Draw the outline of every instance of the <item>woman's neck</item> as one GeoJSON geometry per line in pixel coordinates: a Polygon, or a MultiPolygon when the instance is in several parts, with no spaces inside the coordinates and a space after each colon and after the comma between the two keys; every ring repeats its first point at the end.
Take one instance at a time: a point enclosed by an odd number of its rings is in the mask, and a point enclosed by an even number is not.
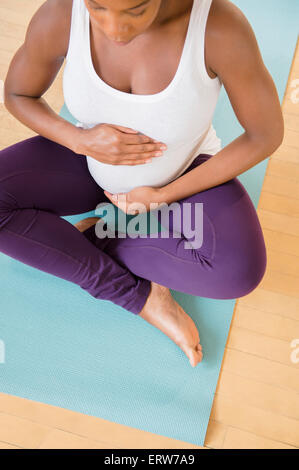
{"type": "Polygon", "coordinates": [[[188,0],[183,2],[180,0],[162,0],[161,3],[160,9],[155,19],[149,28],[149,30],[153,30],[162,25],[173,22],[177,18],[187,13],[191,10],[194,0],[188,0]]]}

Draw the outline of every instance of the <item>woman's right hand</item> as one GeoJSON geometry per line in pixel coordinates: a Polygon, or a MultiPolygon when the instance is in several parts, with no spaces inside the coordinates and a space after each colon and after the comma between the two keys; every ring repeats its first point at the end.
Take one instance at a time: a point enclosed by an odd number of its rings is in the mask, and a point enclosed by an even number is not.
{"type": "Polygon", "coordinates": [[[117,165],[134,165],[147,163],[154,157],[161,156],[166,148],[165,144],[139,133],[135,130],[127,127],[111,124],[102,123],[87,129],[78,128],[78,140],[76,144],[76,153],[87,155],[98,161],[108,164],[117,165]],[[165,148],[160,149],[164,144],[165,148]],[[156,154],[160,151],[160,155],[156,154]]]}

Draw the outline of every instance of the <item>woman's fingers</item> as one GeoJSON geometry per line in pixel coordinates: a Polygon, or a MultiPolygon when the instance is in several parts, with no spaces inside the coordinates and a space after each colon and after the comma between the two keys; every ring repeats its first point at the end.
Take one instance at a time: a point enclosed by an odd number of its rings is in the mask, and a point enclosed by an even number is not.
{"type": "Polygon", "coordinates": [[[131,128],[119,125],[110,125],[117,128],[123,132],[125,132],[136,133],[140,132],[136,130],[131,128]]]}
{"type": "MultiPolygon", "coordinates": [[[[158,144],[153,144],[143,143],[145,144],[135,145],[127,145],[121,144],[120,149],[121,152],[125,154],[129,154],[133,155],[137,154],[148,153],[150,152],[151,154],[156,153],[162,154],[163,150],[158,144]]],[[[143,155],[139,155],[140,157],[143,155]]]]}

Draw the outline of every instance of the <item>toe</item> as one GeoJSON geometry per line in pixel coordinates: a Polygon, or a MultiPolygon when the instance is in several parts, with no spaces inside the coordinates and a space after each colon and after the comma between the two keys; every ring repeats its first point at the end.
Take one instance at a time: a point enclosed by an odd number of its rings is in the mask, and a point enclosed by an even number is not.
{"type": "Polygon", "coordinates": [[[85,231],[92,226],[96,224],[99,219],[98,217],[90,217],[83,219],[78,222],[75,224],[74,225],[80,232],[84,232],[85,231]]]}
{"type": "Polygon", "coordinates": [[[199,347],[196,348],[197,357],[199,358],[199,362],[202,360],[203,356],[202,348],[200,344],[199,347]]]}
{"type": "Polygon", "coordinates": [[[202,352],[200,351],[195,350],[197,349],[190,348],[188,351],[187,355],[189,359],[190,364],[194,367],[196,366],[198,362],[201,362],[202,358],[202,352]]]}

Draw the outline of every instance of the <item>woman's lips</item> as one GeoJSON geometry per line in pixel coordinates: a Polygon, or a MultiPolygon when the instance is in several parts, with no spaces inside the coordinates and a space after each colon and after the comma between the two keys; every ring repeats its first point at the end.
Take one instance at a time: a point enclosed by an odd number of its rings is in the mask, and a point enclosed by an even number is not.
{"type": "Polygon", "coordinates": [[[113,40],[113,43],[120,45],[125,45],[129,43],[129,41],[124,42],[126,41],[117,41],[113,40]]]}
{"type": "Polygon", "coordinates": [[[127,42],[126,42],[114,41],[114,43],[120,45],[125,45],[129,43],[127,42]]]}
{"type": "Polygon", "coordinates": [[[114,43],[119,45],[123,45],[128,44],[133,40],[135,36],[133,37],[132,37],[128,40],[127,41],[123,41],[113,40],[113,39],[108,37],[109,40],[114,43]]]}

